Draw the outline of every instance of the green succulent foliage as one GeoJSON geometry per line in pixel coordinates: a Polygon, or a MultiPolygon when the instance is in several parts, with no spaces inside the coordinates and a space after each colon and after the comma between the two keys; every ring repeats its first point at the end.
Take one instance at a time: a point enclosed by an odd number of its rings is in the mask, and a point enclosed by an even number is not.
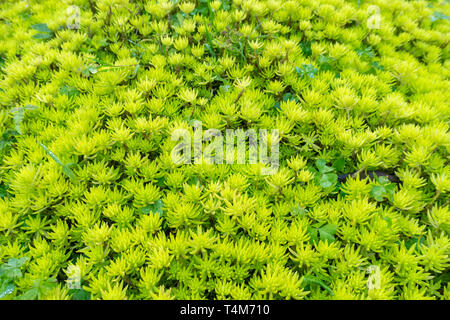
{"type": "Polygon", "coordinates": [[[234,0],[208,1],[136,0],[77,0],[69,3],[78,7],[80,15],[70,16],[68,1],[7,1],[0,4],[0,299],[238,299],[450,299],[450,212],[449,207],[450,175],[449,158],[450,138],[449,25],[450,5],[448,1],[234,0]],[[171,153],[177,142],[170,139],[177,129],[187,130],[193,137],[198,132],[197,121],[202,121],[202,130],[217,129],[225,135],[227,129],[279,129],[280,168],[273,175],[261,175],[262,164],[212,164],[201,157],[186,165],[173,163],[171,153]],[[370,5],[379,6],[382,17],[379,29],[369,29],[367,22],[370,5]],[[372,286],[374,269],[378,270],[379,286],[372,286]],[[76,279],[78,287],[68,285],[76,279]]]}

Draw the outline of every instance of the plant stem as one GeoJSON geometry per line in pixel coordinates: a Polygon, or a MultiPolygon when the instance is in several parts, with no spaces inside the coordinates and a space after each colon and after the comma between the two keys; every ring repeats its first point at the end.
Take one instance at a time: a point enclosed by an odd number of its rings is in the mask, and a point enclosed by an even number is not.
{"type": "Polygon", "coordinates": [[[425,211],[429,210],[436,200],[437,200],[441,193],[439,190],[438,191],[437,189],[435,194],[428,205],[425,207],[425,211]]]}

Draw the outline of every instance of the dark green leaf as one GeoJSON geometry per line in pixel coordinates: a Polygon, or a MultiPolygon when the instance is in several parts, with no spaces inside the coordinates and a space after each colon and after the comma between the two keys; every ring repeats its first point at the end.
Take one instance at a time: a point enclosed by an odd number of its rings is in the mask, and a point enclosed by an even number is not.
{"type": "Polygon", "coordinates": [[[158,186],[162,188],[164,188],[166,186],[165,183],[165,178],[163,177],[161,177],[157,179],[157,184],[156,182],[157,186],[158,186]]]}
{"type": "Polygon", "coordinates": [[[148,214],[151,212],[154,214],[158,213],[161,216],[163,216],[163,209],[164,205],[161,199],[158,199],[154,204],[147,206],[141,209],[141,210],[144,214],[148,214]]]}
{"type": "Polygon", "coordinates": [[[393,201],[393,195],[395,191],[396,187],[396,185],[392,183],[391,184],[385,185],[385,188],[387,196],[390,201],[393,201]]]}
{"type": "Polygon", "coordinates": [[[4,282],[0,287],[0,299],[1,299],[10,294],[14,292],[15,288],[14,284],[10,282],[4,282]]]}
{"type": "Polygon", "coordinates": [[[59,158],[50,151],[46,146],[41,143],[39,143],[46,153],[58,164],[62,166],[64,166],[64,165],[59,158]]]}
{"type": "Polygon", "coordinates": [[[53,34],[47,33],[38,33],[34,35],[31,37],[34,39],[48,39],[52,38],[53,34]]]}
{"type": "Polygon", "coordinates": [[[7,266],[14,268],[19,268],[23,266],[28,259],[28,257],[23,257],[21,258],[10,258],[8,261],[7,266]]]}
{"type": "Polygon", "coordinates": [[[72,181],[75,181],[76,179],[76,177],[74,173],[70,168],[68,165],[63,165],[62,170],[65,175],[72,181]]]}
{"type": "Polygon", "coordinates": [[[89,66],[85,68],[82,72],[83,75],[87,77],[88,76],[91,74],[95,74],[99,71],[98,70],[96,65],[89,65],[89,66]]]}
{"type": "Polygon", "coordinates": [[[15,130],[8,129],[2,134],[0,142],[0,151],[9,146],[13,143],[17,141],[16,140],[15,136],[19,135],[20,133],[15,130]]]}
{"type": "Polygon", "coordinates": [[[31,13],[27,11],[23,11],[25,12],[21,12],[20,15],[23,20],[29,20],[31,17],[31,13]]]}
{"type": "Polygon", "coordinates": [[[326,189],[332,186],[336,183],[337,183],[338,178],[337,174],[333,173],[327,173],[322,175],[319,182],[322,187],[326,189]]]}
{"type": "Polygon", "coordinates": [[[23,120],[24,116],[24,109],[21,107],[11,108],[11,113],[13,114],[13,118],[15,126],[15,130],[20,134],[22,134],[21,128],[21,124],[23,120]]]}
{"type": "Polygon", "coordinates": [[[283,96],[283,101],[298,101],[298,99],[290,92],[286,93],[283,96]]]}
{"type": "Polygon", "coordinates": [[[39,289],[40,288],[34,287],[26,292],[17,298],[20,300],[34,300],[38,298],[39,298],[40,294],[39,289]]]}
{"type": "Polygon", "coordinates": [[[42,32],[48,33],[52,33],[52,31],[48,28],[47,24],[43,23],[39,24],[36,24],[31,26],[32,29],[42,32]]]}
{"type": "Polygon", "coordinates": [[[384,67],[379,64],[378,62],[374,61],[370,63],[372,64],[371,65],[374,69],[382,71],[384,70],[384,67]]]}
{"type": "Polygon", "coordinates": [[[338,158],[338,159],[334,161],[332,165],[334,169],[338,172],[343,172],[344,168],[345,168],[345,164],[346,162],[344,158],[338,158]]]}
{"type": "Polygon", "coordinates": [[[318,228],[322,227],[325,223],[326,222],[318,222],[313,224],[312,223],[312,227],[318,228]]]}
{"type": "Polygon", "coordinates": [[[311,42],[302,42],[300,43],[300,47],[301,49],[303,54],[307,57],[308,57],[312,55],[311,42]]]}
{"type": "Polygon", "coordinates": [[[206,38],[207,38],[207,42],[208,42],[205,46],[213,57],[216,57],[216,55],[213,49],[212,37],[211,36],[208,30],[206,22],[204,22],[206,38]]]}
{"type": "Polygon", "coordinates": [[[302,67],[295,67],[295,71],[300,74],[301,78],[309,77],[309,78],[313,79],[318,72],[318,69],[316,68],[311,64],[305,65],[307,64],[303,64],[302,67]]]}
{"type": "Polygon", "coordinates": [[[7,191],[9,188],[9,186],[4,184],[0,184],[0,198],[4,198],[8,195],[7,191]]]}
{"type": "Polygon", "coordinates": [[[34,110],[38,108],[37,106],[31,105],[29,104],[23,107],[16,107],[11,109],[10,111],[13,115],[13,118],[15,126],[15,130],[20,134],[22,133],[21,130],[21,126],[23,119],[25,115],[25,110],[34,110]]]}
{"type": "MultiPolygon", "coordinates": [[[[379,183],[383,185],[391,183],[390,182],[390,180],[385,176],[380,176],[378,179],[379,183]]],[[[374,175],[376,174],[375,172],[374,175]]]]}
{"type": "Polygon", "coordinates": [[[358,56],[364,59],[369,59],[369,60],[375,57],[375,54],[372,48],[370,47],[364,47],[362,48],[357,50],[357,52],[358,56]]]}
{"type": "Polygon", "coordinates": [[[437,281],[440,281],[445,284],[450,282],[450,272],[446,272],[448,273],[444,273],[438,276],[433,280],[437,281]]]}
{"type": "Polygon", "coordinates": [[[334,69],[333,64],[335,60],[334,58],[325,56],[324,55],[320,55],[318,58],[318,65],[321,71],[330,71],[334,69]]]}
{"type": "Polygon", "coordinates": [[[450,17],[442,13],[434,11],[433,15],[431,15],[430,20],[432,23],[439,20],[449,20],[450,18],[450,17]]]}
{"type": "Polygon", "coordinates": [[[421,245],[425,242],[425,238],[422,236],[418,237],[420,238],[413,237],[415,238],[411,238],[406,241],[405,242],[405,246],[408,250],[409,249],[414,245],[416,245],[416,250],[418,250],[421,245]]]}
{"type": "Polygon", "coordinates": [[[57,286],[57,280],[54,278],[47,278],[49,279],[41,280],[40,280],[38,284],[38,288],[40,289],[40,293],[46,294],[44,293],[46,293],[57,286]]]}
{"type": "Polygon", "coordinates": [[[62,170],[65,175],[72,181],[75,181],[76,177],[72,170],[71,170],[69,165],[67,165],[63,164],[61,160],[50,150],[46,146],[41,143],[39,143],[44,150],[56,163],[62,167],[62,170]]]}
{"type": "Polygon", "coordinates": [[[19,278],[23,275],[20,269],[23,265],[28,259],[27,257],[23,257],[21,258],[10,258],[7,263],[3,264],[2,269],[3,269],[5,274],[8,278],[13,279],[19,278]]]}
{"type": "Polygon", "coordinates": [[[384,186],[380,186],[376,185],[378,186],[373,186],[371,190],[371,194],[373,198],[377,201],[381,202],[384,201],[384,197],[386,193],[384,186]]]}
{"type": "Polygon", "coordinates": [[[60,94],[63,94],[69,96],[67,97],[71,97],[79,95],[79,91],[75,88],[65,85],[60,89],[60,94]]]}
{"type": "Polygon", "coordinates": [[[83,289],[73,289],[69,290],[69,293],[72,294],[72,300],[90,300],[91,296],[90,292],[86,291],[83,289]]]}
{"type": "Polygon", "coordinates": [[[335,169],[326,165],[326,161],[322,159],[317,159],[315,163],[320,173],[324,173],[333,172],[335,169]]]}
{"type": "Polygon", "coordinates": [[[392,220],[388,217],[384,216],[382,217],[384,221],[385,220],[388,224],[388,227],[391,227],[392,225],[392,220]]]}
{"type": "Polygon", "coordinates": [[[293,209],[291,215],[294,216],[298,216],[300,217],[305,216],[307,211],[306,209],[307,208],[301,207],[298,205],[296,205],[293,209]]]}
{"type": "Polygon", "coordinates": [[[319,241],[318,233],[318,229],[310,226],[308,226],[307,229],[308,233],[310,237],[310,241],[313,243],[318,243],[319,241]]]}
{"type": "Polygon", "coordinates": [[[328,224],[318,229],[321,241],[322,240],[328,240],[329,242],[333,242],[336,240],[334,236],[337,230],[337,225],[332,224],[328,224]]]}
{"type": "Polygon", "coordinates": [[[326,285],[323,281],[316,277],[311,275],[304,275],[303,278],[303,282],[307,285],[315,284],[320,286],[327,291],[332,295],[334,295],[334,294],[331,288],[326,285]]]}

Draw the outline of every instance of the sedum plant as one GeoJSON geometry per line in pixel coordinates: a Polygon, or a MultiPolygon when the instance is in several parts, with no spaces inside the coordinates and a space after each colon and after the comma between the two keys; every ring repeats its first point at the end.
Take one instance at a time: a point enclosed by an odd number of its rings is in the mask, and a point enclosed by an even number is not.
{"type": "Polygon", "coordinates": [[[447,1],[357,0],[215,0],[66,0],[5,1],[0,6],[0,299],[450,299],[449,269],[450,263],[449,74],[450,7],[447,1]],[[279,170],[271,176],[261,175],[261,164],[212,164],[204,157],[185,165],[173,162],[170,154],[176,143],[170,139],[175,130],[185,130],[195,137],[200,120],[202,130],[253,129],[279,129],[279,170]],[[379,26],[368,23],[374,19],[369,6],[379,7],[379,26]]]}

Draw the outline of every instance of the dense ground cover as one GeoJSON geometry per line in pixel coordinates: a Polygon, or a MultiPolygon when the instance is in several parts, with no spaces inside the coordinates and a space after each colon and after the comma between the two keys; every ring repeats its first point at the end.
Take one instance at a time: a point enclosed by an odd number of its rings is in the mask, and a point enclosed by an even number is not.
{"type": "Polygon", "coordinates": [[[450,299],[450,214],[448,206],[450,183],[449,159],[449,5],[447,1],[238,0],[232,1],[59,0],[1,1],[0,11],[0,298],[11,299],[450,299]],[[206,162],[181,165],[173,162],[171,133],[178,128],[193,131],[194,120],[201,121],[203,129],[279,129],[280,169],[273,175],[261,175],[261,165],[219,165],[206,162]]]}

